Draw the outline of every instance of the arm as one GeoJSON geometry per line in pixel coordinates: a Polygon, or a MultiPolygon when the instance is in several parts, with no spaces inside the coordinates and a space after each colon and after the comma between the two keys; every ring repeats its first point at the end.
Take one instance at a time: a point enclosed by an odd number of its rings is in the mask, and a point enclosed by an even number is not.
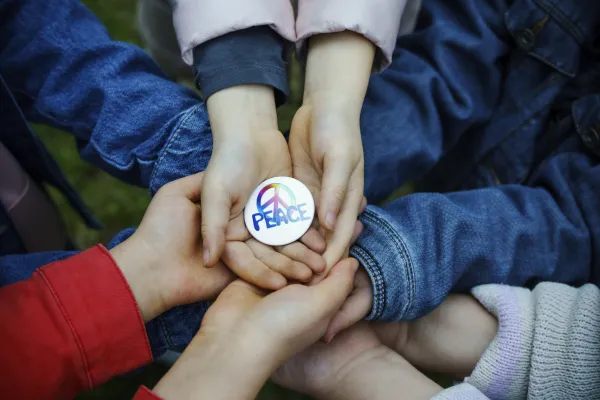
{"type": "Polygon", "coordinates": [[[365,156],[365,192],[370,204],[378,204],[384,201],[397,189],[409,182],[421,178],[451,149],[456,145],[465,132],[489,120],[501,98],[505,58],[510,50],[511,37],[504,23],[508,5],[505,0],[469,0],[460,4],[450,4],[442,0],[424,1],[416,33],[400,37],[393,54],[393,63],[382,73],[371,78],[360,118],[360,125],[365,156]]]}
{"type": "MultiPolygon", "coordinates": [[[[390,64],[403,12],[407,1],[383,0],[354,0],[349,2],[341,0],[330,0],[325,5],[321,2],[314,0],[299,0],[297,24],[298,52],[301,56],[306,54],[306,40],[316,35],[347,31],[352,31],[365,37],[377,47],[377,56],[374,64],[376,70],[380,70],[390,64]]],[[[373,57],[370,58],[369,67],[373,64],[373,57]]],[[[346,64],[347,68],[352,66],[346,64]]]]}
{"type": "Polygon", "coordinates": [[[391,321],[410,320],[423,316],[438,306],[451,290],[466,290],[478,284],[493,283],[524,285],[542,281],[553,281],[576,284],[589,281],[592,262],[599,254],[598,227],[592,222],[597,214],[596,203],[598,198],[586,189],[598,184],[598,167],[593,159],[582,153],[558,154],[544,164],[530,182],[531,186],[509,185],[446,194],[420,193],[400,198],[381,208],[369,207],[362,216],[364,231],[351,252],[369,272],[374,291],[371,319],[391,321]]]}
{"type": "Polygon", "coordinates": [[[102,24],[77,0],[61,0],[49,2],[41,0],[7,0],[0,7],[2,50],[0,57],[0,72],[29,120],[53,126],[71,133],[76,137],[82,157],[121,179],[134,184],[150,187],[153,192],[170,180],[205,169],[212,149],[212,140],[205,110],[193,92],[168,80],[148,55],[135,46],[111,40],[102,24]],[[174,163],[179,167],[173,172],[174,163]]]}
{"type": "Polygon", "coordinates": [[[27,399],[71,398],[79,392],[90,389],[106,381],[113,376],[133,370],[151,361],[151,354],[142,319],[131,290],[121,271],[107,251],[101,247],[96,247],[64,261],[53,263],[38,270],[27,280],[0,289],[0,311],[3,327],[0,331],[0,349],[5,367],[0,378],[0,390],[9,397],[27,399]]]}
{"type": "Polygon", "coordinates": [[[496,285],[483,286],[473,289],[473,294],[498,320],[499,326],[497,334],[470,376],[466,381],[477,388],[491,398],[521,398],[525,397],[542,398],[550,395],[571,398],[582,398],[596,397],[600,392],[600,380],[597,361],[600,357],[600,341],[597,336],[600,331],[600,291],[596,286],[588,284],[578,289],[555,283],[541,283],[533,290],[496,285]]]}

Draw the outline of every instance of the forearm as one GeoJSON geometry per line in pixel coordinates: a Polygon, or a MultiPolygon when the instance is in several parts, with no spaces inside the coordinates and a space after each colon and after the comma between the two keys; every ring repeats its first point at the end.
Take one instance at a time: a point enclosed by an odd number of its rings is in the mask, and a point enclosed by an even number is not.
{"type": "Polygon", "coordinates": [[[157,385],[153,391],[164,400],[174,399],[191,398],[234,400],[254,399],[275,368],[273,361],[257,348],[251,348],[247,342],[243,343],[232,334],[233,339],[216,341],[200,333],[194,339],[175,365],[157,385]]]}
{"type": "Polygon", "coordinates": [[[361,355],[359,360],[354,360],[346,370],[340,382],[331,392],[324,394],[322,398],[328,400],[385,400],[395,398],[401,393],[403,399],[429,399],[441,391],[441,387],[421,373],[398,354],[384,346],[379,346],[371,351],[361,355]]]}
{"type": "Polygon", "coordinates": [[[578,289],[557,283],[541,283],[532,291],[522,288],[494,285],[481,286],[473,289],[474,296],[493,314],[498,318],[499,327],[497,335],[484,354],[467,382],[471,384],[491,398],[544,398],[550,396],[562,398],[596,398],[600,393],[600,383],[597,360],[600,356],[600,343],[596,340],[600,327],[600,291],[596,286],[589,284],[578,289]]]}
{"type": "Polygon", "coordinates": [[[19,93],[17,100],[27,119],[34,122],[52,126],[75,135],[83,158],[124,181],[156,190],[170,180],[205,170],[212,148],[212,141],[204,107],[194,92],[167,79],[149,55],[136,46],[112,40],[99,20],[78,0],[61,0],[55,1],[31,0],[3,2],[0,8],[0,35],[4,41],[0,61],[2,75],[13,93],[19,93]]]}
{"type": "Polygon", "coordinates": [[[71,398],[81,391],[91,389],[115,375],[126,373],[152,360],[142,319],[129,287],[114,261],[105,249],[96,247],[64,261],[55,262],[37,270],[31,278],[0,289],[0,314],[4,325],[0,333],[0,349],[6,367],[0,379],[0,391],[9,398],[38,399],[71,398]]]}
{"type": "MultiPolygon", "coordinates": [[[[381,208],[369,207],[361,216],[365,229],[351,252],[369,272],[374,290],[373,309],[369,319],[384,321],[411,320],[425,315],[440,305],[452,290],[465,290],[476,285],[494,283],[524,285],[532,281],[556,281],[566,283],[584,282],[588,280],[594,249],[590,241],[591,232],[582,216],[576,193],[564,191],[557,197],[550,191],[553,183],[548,180],[546,189],[511,185],[445,194],[428,193],[414,194],[399,199],[381,208]]],[[[563,177],[554,177],[559,182],[563,177]]]]}
{"type": "Polygon", "coordinates": [[[350,31],[318,35],[311,38],[306,69],[306,75],[304,104],[310,105],[316,102],[332,102],[339,105],[341,110],[359,115],[366,92],[372,68],[375,51],[374,44],[361,35],[350,31]]]}

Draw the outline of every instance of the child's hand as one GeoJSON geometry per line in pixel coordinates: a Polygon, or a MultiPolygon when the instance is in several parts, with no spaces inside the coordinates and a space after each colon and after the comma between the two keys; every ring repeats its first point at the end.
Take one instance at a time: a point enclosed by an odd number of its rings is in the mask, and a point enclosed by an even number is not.
{"type": "Polygon", "coordinates": [[[439,307],[424,317],[411,322],[376,324],[372,324],[378,336],[385,345],[396,351],[412,364],[425,371],[447,374],[457,379],[461,379],[470,375],[484,352],[496,335],[498,327],[497,320],[476,300],[472,296],[464,295],[450,295],[439,307]]]}
{"type": "Polygon", "coordinates": [[[310,280],[314,273],[322,273],[326,267],[325,261],[321,255],[325,248],[325,242],[316,230],[311,228],[299,241],[284,246],[276,247],[267,246],[252,238],[245,225],[241,215],[230,222],[227,231],[225,249],[221,260],[237,275],[246,281],[264,289],[275,290],[280,289],[288,284],[288,280],[303,282],[310,280]]]}
{"type": "Polygon", "coordinates": [[[127,240],[110,251],[130,286],[142,315],[146,322],[175,306],[215,298],[235,276],[221,263],[211,269],[204,268],[202,260],[202,244],[200,236],[201,212],[196,204],[200,199],[200,189],[202,182],[202,172],[170,183],[161,188],[151,202],[137,231],[127,240]]]}
{"type": "Polygon", "coordinates": [[[375,52],[375,46],[364,37],[352,32],[345,32],[317,35],[310,39],[303,106],[295,115],[290,135],[290,152],[292,159],[294,176],[308,186],[315,198],[320,225],[327,230],[327,249],[324,256],[329,269],[341,258],[349,244],[362,199],[364,183],[364,161],[359,122],[361,109],[369,79],[375,52]]]}
{"type": "Polygon", "coordinates": [[[366,317],[371,311],[373,303],[373,290],[370,278],[364,267],[360,266],[355,277],[352,292],[338,312],[334,317],[328,327],[324,337],[325,342],[329,342],[341,332],[349,328],[366,317]]]}
{"type": "Polygon", "coordinates": [[[364,174],[364,163],[358,119],[354,120],[325,106],[302,106],[295,115],[289,139],[290,151],[293,163],[294,177],[304,183],[312,193],[317,207],[319,225],[326,230],[327,248],[324,255],[328,268],[335,264],[343,255],[350,241],[363,199],[364,174]]]}
{"type": "Polygon", "coordinates": [[[242,281],[233,282],[225,289],[206,313],[200,331],[174,366],[155,388],[155,392],[163,398],[208,398],[231,399],[254,398],[267,379],[284,360],[317,341],[322,335],[331,317],[349,294],[357,265],[355,260],[349,259],[339,262],[325,280],[314,286],[292,285],[274,293],[268,294],[242,281]]]}
{"type": "Polygon", "coordinates": [[[231,220],[240,216],[251,194],[258,185],[265,180],[275,176],[291,176],[292,169],[288,146],[283,136],[278,130],[273,89],[267,86],[251,85],[242,85],[223,90],[211,96],[207,102],[213,133],[214,149],[204,178],[201,203],[203,211],[202,234],[205,248],[204,261],[206,265],[211,266],[216,264],[224,251],[226,230],[231,220]]]}
{"type": "Polygon", "coordinates": [[[369,323],[363,322],[342,333],[329,344],[319,342],[293,357],[277,370],[273,377],[275,382],[287,388],[304,393],[315,398],[331,400],[386,399],[396,398],[409,399],[421,399],[430,398],[440,391],[440,387],[421,373],[390,348],[382,344],[369,323]]]}

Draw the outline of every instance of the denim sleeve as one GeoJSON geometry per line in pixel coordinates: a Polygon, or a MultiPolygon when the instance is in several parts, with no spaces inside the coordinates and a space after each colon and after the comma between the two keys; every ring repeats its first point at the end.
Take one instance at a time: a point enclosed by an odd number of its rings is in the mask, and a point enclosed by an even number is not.
{"type": "Polygon", "coordinates": [[[271,28],[267,26],[257,26],[251,28],[232,32],[204,43],[194,49],[194,68],[196,76],[196,85],[206,98],[223,89],[244,84],[259,84],[272,86],[275,90],[277,105],[284,104],[289,92],[286,69],[286,61],[292,45],[287,42],[271,28]]]}
{"type": "Polygon", "coordinates": [[[151,58],[140,49],[132,45],[112,40],[99,20],[77,0],[7,0],[0,3],[0,73],[7,83],[28,120],[52,126],[70,133],[75,136],[83,158],[126,182],[150,188],[152,193],[170,180],[205,169],[212,150],[212,138],[205,107],[194,92],[168,80],[151,58]]]}
{"type": "Polygon", "coordinates": [[[374,291],[373,309],[368,318],[372,320],[397,321],[419,318],[437,307],[452,290],[465,291],[477,285],[494,283],[518,286],[529,285],[542,281],[550,281],[577,285],[588,282],[593,273],[591,266],[600,255],[600,220],[598,188],[600,184],[600,166],[582,154],[573,152],[561,154],[546,162],[530,186],[508,185],[445,194],[427,193],[415,194],[400,198],[381,208],[369,207],[361,218],[366,228],[351,252],[369,272],[374,291]]]}
{"type": "Polygon", "coordinates": [[[504,0],[469,0],[457,2],[432,0],[424,2],[414,34],[399,36],[391,65],[381,74],[372,77],[365,99],[361,117],[361,128],[365,158],[365,191],[372,205],[379,203],[407,182],[424,176],[459,140],[469,129],[489,119],[500,99],[503,76],[503,59],[509,51],[509,35],[504,20],[508,2],[504,0]]]}

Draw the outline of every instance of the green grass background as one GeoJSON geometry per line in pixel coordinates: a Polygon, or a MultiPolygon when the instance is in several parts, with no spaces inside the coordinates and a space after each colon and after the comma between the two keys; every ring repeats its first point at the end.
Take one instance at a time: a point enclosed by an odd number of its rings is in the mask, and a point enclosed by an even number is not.
{"type": "MultiPolygon", "coordinates": [[[[58,192],[49,189],[63,216],[69,232],[79,247],[84,248],[94,245],[99,242],[106,243],[117,233],[125,228],[139,224],[150,198],[146,190],[124,184],[80,159],[73,138],[63,132],[43,126],[35,126],[36,131],[42,138],[62,167],[70,180],[105,226],[102,231],[89,230],[58,192]]],[[[114,39],[144,46],[137,31],[136,20],[136,0],[82,0],[103,22],[114,39]]],[[[77,396],[78,400],[105,399],[131,399],[141,383],[152,387],[166,371],[166,367],[159,365],[151,365],[134,376],[117,378],[92,392],[77,396]]],[[[280,122],[282,130],[287,128],[300,98],[300,80],[296,78],[290,82],[293,93],[291,103],[280,110],[280,122]]],[[[301,399],[306,398],[268,384],[258,398],[264,400],[287,399],[301,399]]],[[[298,66],[293,66],[294,76],[298,77],[298,66]]]]}

